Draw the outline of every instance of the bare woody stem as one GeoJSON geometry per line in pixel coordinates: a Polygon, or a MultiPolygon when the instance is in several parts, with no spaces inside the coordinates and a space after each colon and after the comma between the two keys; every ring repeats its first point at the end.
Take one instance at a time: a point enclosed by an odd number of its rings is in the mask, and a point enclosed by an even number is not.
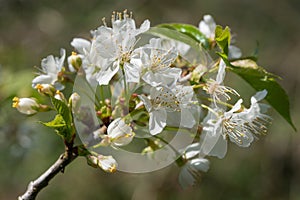
{"type": "Polygon", "coordinates": [[[78,148],[76,147],[69,146],[69,149],[67,146],[65,152],[59,156],[58,160],[45,172],[35,180],[30,182],[26,191],[23,195],[18,197],[18,200],[34,200],[39,192],[45,187],[49,184],[50,180],[51,180],[60,172],[64,172],[65,167],[78,157],[78,148]]]}

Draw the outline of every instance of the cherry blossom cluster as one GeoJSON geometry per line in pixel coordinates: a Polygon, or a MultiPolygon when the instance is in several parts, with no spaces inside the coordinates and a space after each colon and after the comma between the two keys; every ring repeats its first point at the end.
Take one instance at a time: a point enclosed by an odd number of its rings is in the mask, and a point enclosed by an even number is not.
{"type": "MultiPolygon", "coordinates": [[[[66,51],[62,48],[60,57],[48,56],[42,60],[39,75],[32,80],[32,87],[42,94],[59,100],[65,103],[72,111],[73,116],[85,123],[89,129],[88,138],[92,138],[89,144],[83,143],[90,146],[103,148],[109,146],[117,149],[130,144],[138,135],[141,127],[149,132],[150,136],[145,139],[146,143],[144,153],[155,155],[155,150],[161,146],[156,144],[167,145],[164,139],[164,131],[184,129],[194,138],[194,142],[177,152],[178,157],[174,159],[180,168],[179,181],[184,188],[195,184],[200,180],[202,172],[207,172],[209,168],[209,161],[206,156],[215,156],[222,159],[226,154],[229,141],[241,147],[248,147],[258,135],[265,134],[271,119],[266,113],[268,106],[260,102],[268,95],[266,90],[259,91],[250,98],[251,103],[249,107],[244,106],[238,91],[226,85],[225,81],[226,73],[226,63],[223,58],[206,52],[204,56],[199,58],[210,62],[192,62],[188,55],[194,50],[188,44],[168,38],[149,36],[150,22],[146,19],[138,28],[131,14],[124,10],[124,13],[113,13],[110,27],[105,23],[92,32],[91,30],[91,39],[75,38],[70,42],[74,50],[66,59],[66,51]],[[108,88],[119,92],[109,95],[96,102],[94,107],[102,126],[91,125],[88,115],[80,104],[81,95],[74,93],[67,99],[64,92],[68,82],[72,83],[72,77],[82,76],[92,88],[108,88]]],[[[41,111],[52,110],[46,105],[39,104],[34,98],[21,98],[15,97],[13,105],[22,113],[31,115],[41,111]]],[[[86,156],[90,165],[101,168],[108,172],[113,172],[117,169],[118,163],[111,155],[103,155],[92,153],[86,156]]],[[[210,15],[205,15],[199,24],[198,30],[207,38],[211,45],[210,49],[218,49],[215,40],[216,23],[210,15]]],[[[233,44],[232,39],[228,49],[228,59],[239,59],[242,55],[241,50],[233,44]]]]}

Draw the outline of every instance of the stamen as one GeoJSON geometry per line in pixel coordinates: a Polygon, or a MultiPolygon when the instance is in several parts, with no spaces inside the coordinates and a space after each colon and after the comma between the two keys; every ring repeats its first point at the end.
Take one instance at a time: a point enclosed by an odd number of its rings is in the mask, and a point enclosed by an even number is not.
{"type": "Polygon", "coordinates": [[[102,21],[104,26],[107,27],[106,18],[104,17],[103,16],[102,21]]]}

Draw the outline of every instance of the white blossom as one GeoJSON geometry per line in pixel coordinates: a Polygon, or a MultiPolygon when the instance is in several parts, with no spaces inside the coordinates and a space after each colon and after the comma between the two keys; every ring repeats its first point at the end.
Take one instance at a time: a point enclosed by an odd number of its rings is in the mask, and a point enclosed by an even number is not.
{"type": "Polygon", "coordinates": [[[12,107],[17,108],[18,111],[24,114],[31,115],[37,113],[38,108],[40,107],[39,105],[34,99],[30,98],[22,98],[14,97],[13,99],[13,103],[12,107]]]}
{"type": "Polygon", "coordinates": [[[130,125],[125,123],[124,119],[118,118],[109,124],[107,131],[107,136],[109,139],[110,143],[116,146],[124,146],[130,143],[134,137],[135,134],[134,133],[130,125]]]}
{"type": "Polygon", "coordinates": [[[267,131],[267,126],[272,121],[271,117],[265,114],[269,108],[270,106],[266,104],[259,103],[259,101],[263,100],[266,96],[267,94],[267,90],[263,90],[258,92],[253,96],[251,98],[251,104],[249,108],[250,109],[244,108],[243,107],[243,111],[239,113],[237,113],[238,117],[242,118],[247,121],[246,126],[250,129],[252,133],[259,135],[261,134],[265,134],[267,131]]]}
{"type": "Polygon", "coordinates": [[[102,139],[99,145],[100,146],[105,146],[112,145],[113,147],[124,146],[129,144],[133,139],[135,135],[130,125],[130,124],[125,123],[124,119],[120,118],[116,118],[116,119],[112,121],[109,125],[107,129],[107,134],[102,134],[104,133],[100,129],[93,132],[94,137],[99,138],[99,137],[102,139]]]}
{"type": "Polygon", "coordinates": [[[249,109],[242,108],[242,99],[238,100],[236,104],[228,111],[225,111],[219,108],[215,108],[210,110],[203,123],[204,125],[203,130],[201,135],[202,145],[201,147],[203,152],[208,155],[215,156],[222,158],[226,155],[227,149],[227,139],[241,147],[249,147],[255,136],[257,134],[265,133],[266,129],[266,126],[269,122],[270,118],[263,113],[267,110],[260,110],[260,106],[257,102],[265,97],[267,91],[263,91],[259,92],[251,98],[251,105],[249,109]]]}
{"type": "Polygon", "coordinates": [[[213,40],[215,39],[215,34],[216,24],[212,16],[210,15],[204,15],[202,21],[200,21],[199,26],[200,33],[201,31],[208,39],[213,40]]]}
{"type": "Polygon", "coordinates": [[[117,169],[117,165],[118,167],[117,161],[111,156],[107,156],[99,155],[98,158],[98,163],[99,167],[103,169],[104,171],[112,173],[116,171],[117,169]]]}
{"type": "MultiPolygon", "coordinates": [[[[203,18],[203,20],[201,20],[198,27],[199,27],[200,32],[202,32],[209,40],[214,41],[215,39],[215,32],[216,26],[217,26],[215,21],[211,15],[204,15],[203,18]]],[[[231,42],[228,47],[228,58],[231,59],[237,59],[241,57],[242,55],[242,53],[240,49],[232,44],[234,42],[230,41],[231,42]]]]}
{"type": "Polygon", "coordinates": [[[179,175],[179,182],[182,187],[185,188],[192,186],[193,186],[199,182],[201,177],[201,173],[203,172],[207,172],[209,169],[209,164],[210,166],[209,160],[206,159],[202,157],[200,149],[200,144],[198,143],[193,143],[185,148],[184,152],[183,157],[185,163],[184,164],[181,168],[179,175]]]}
{"type": "MultiPolygon", "coordinates": [[[[95,48],[95,42],[94,40],[90,41],[80,38],[74,38],[71,43],[71,44],[76,50],[76,51],[80,54],[76,55],[80,57],[82,62],[81,65],[84,71],[86,76],[86,80],[93,86],[96,86],[98,82],[97,77],[101,69],[106,69],[105,65],[105,61],[97,51],[95,48]]],[[[74,67],[69,65],[70,70],[76,70],[73,68],[74,67]]],[[[110,78],[112,77],[107,77],[110,78]]]]}
{"type": "Polygon", "coordinates": [[[32,83],[32,87],[35,88],[37,84],[49,84],[53,85],[56,89],[60,90],[64,89],[64,85],[61,84],[58,79],[59,74],[63,69],[63,65],[65,58],[66,51],[63,49],[62,48],[60,52],[61,56],[60,58],[55,57],[54,59],[53,55],[50,55],[46,58],[42,59],[41,66],[41,74],[33,79],[32,83]]]}
{"type": "Polygon", "coordinates": [[[207,81],[206,85],[204,88],[205,91],[212,96],[213,101],[215,105],[216,106],[218,102],[227,101],[231,99],[228,93],[231,94],[238,96],[240,95],[232,88],[227,86],[222,85],[226,74],[225,70],[226,66],[225,62],[221,59],[219,65],[218,72],[215,80],[211,78],[207,81]]]}
{"type": "Polygon", "coordinates": [[[89,165],[90,165],[96,168],[99,167],[105,171],[105,172],[109,172],[112,173],[116,171],[118,165],[115,159],[111,156],[106,156],[98,154],[99,155],[93,155],[91,154],[86,156],[89,165]]]}
{"type": "Polygon", "coordinates": [[[68,63],[68,67],[70,71],[71,72],[75,72],[79,70],[82,65],[82,60],[84,57],[83,55],[79,54],[75,53],[77,52],[72,52],[72,53],[67,59],[68,63]]]}
{"type": "Polygon", "coordinates": [[[106,68],[102,68],[100,74],[98,74],[97,79],[100,85],[107,84],[114,75],[118,72],[120,67],[124,73],[127,82],[139,82],[139,67],[129,62],[137,40],[136,36],[146,31],[150,28],[150,23],[148,20],[144,21],[140,28],[136,29],[135,22],[126,12],[123,15],[119,14],[113,15],[112,22],[112,28],[106,26],[102,26],[97,29],[94,33],[95,37],[95,47],[97,52],[105,61],[103,65],[106,68]]]}
{"type": "MultiPolygon", "coordinates": [[[[181,112],[181,118],[177,120],[179,120],[181,126],[190,128],[194,126],[195,120],[191,111],[191,107],[193,95],[194,94],[192,86],[185,86],[179,85],[172,89],[170,89],[165,87],[161,87],[151,88],[149,98],[144,95],[139,95],[139,97],[143,102],[146,108],[149,113],[150,118],[149,119],[149,130],[152,135],[155,135],[161,132],[167,123],[167,113],[171,114],[175,112],[181,112]]],[[[179,115],[177,115],[171,115],[175,117],[179,115]]]]}
{"type": "Polygon", "coordinates": [[[152,38],[148,44],[134,51],[134,55],[130,61],[134,66],[138,66],[141,71],[142,75],[142,79],[151,86],[156,87],[160,85],[171,88],[175,85],[181,74],[181,69],[177,68],[171,68],[170,66],[178,56],[175,48],[173,47],[166,49],[162,46],[162,39],[152,38]]]}
{"type": "Polygon", "coordinates": [[[233,45],[229,45],[228,50],[228,59],[236,59],[241,58],[242,54],[242,51],[237,46],[233,45]]]}

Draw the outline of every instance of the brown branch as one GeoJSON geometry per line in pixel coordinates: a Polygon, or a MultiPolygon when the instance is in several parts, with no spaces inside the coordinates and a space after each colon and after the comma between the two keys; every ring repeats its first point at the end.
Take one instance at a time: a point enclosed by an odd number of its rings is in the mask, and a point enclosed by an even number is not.
{"type": "Polygon", "coordinates": [[[72,147],[70,148],[66,148],[66,151],[62,154],[60,156],[56,162],[45,172],[35,180],[30,182],[26,191],[23,195],[18,197],[18,200],[34,200],[39,192],[45,187],[49,184],[50,180],[51,180],[60,172],[64,172],[65,167],[78,157],[78,148],[76,147],[72,147]]]}

